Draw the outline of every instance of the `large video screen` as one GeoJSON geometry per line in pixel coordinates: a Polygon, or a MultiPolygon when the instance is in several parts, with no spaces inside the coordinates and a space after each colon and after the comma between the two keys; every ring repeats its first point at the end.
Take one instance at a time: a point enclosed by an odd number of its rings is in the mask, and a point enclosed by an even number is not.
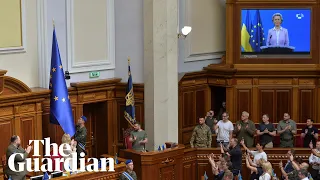
{"type": "Polygon", "coordinates": [[[310,55],[311,13],[311,9],[242,9],[241,13],[242,23],[240,28],[241,30],[241,55],[278,55],[282,54],[289,55],[287,54],[298,55],[310,55]]]}

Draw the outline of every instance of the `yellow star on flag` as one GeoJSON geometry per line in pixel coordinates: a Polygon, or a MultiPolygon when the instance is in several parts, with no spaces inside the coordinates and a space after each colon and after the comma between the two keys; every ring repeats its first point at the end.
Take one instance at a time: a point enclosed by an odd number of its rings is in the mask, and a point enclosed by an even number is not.
{"type": "Polygon", "coordinates": [[[56,70],[56,68],[52,68],[52,71],[55,72],[56,70]]]}
{"type": "Polygon", "coordinates": [[[65,98],[62,98],[62,102],[65,102],[65,98]]]}
{"type": "Polygon", "coordinates": [[[56,97],[55,95],[54,100],[57,101],[58,99],[57,95],[56,97]]]}
{"type": "Polygon", "coordinates": [[[62,65],[60,65],[59,68],[62,69],[62,65]]]}

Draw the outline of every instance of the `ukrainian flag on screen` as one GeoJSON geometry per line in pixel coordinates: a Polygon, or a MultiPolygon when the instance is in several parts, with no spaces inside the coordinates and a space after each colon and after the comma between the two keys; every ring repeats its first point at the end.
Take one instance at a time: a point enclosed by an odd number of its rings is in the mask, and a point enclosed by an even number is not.
{"type": "Polygon", "coordinates": [[[244,50],[244,52],[252,52],[252,47],[250,43],[250,34],[252,30],[252,24],[250,16],[250,13],[248,9],[247,11],[246,17],[246,21],[247,22],[243,23],[241,31],[241,45],[244,50]]]}

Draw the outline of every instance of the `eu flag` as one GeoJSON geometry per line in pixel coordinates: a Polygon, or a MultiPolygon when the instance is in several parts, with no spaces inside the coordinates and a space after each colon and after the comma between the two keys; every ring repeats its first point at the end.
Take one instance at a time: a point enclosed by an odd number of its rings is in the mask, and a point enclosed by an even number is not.
{"type": "Polygon", "coordinates": [[[135,105],[133,87],[131,72],[130,67],[130,60],[128,57],[128,80],[127,84],[125,100],[126,100],[126,105],[125,109],[124,114],[125,119],[128,121],[131,126],[133,126],[134,125],[136,121],[135,116],[135,105]]]}
{"type": "Polygon", "coordinates": [[[258,10],[257,9],[254,17],[252,29],[251,33],[250,42],[253,52],[259,52],[261,51],[260,47],[266,45],[266,42],[264,36],[264,32],[262,22],[260,15],[260,11],[258,10]]]}
{"type": "Polygon", "coordinates": [[[245,23],[243,23],[241,31],[241,45],[245,53],[246,52],[252,52],[252,48],[250,42],[250,34],[252,30],[252,22],[250,17],[250,13],[249,10],[247,10],[245,23]]]}
{"type": "Polygon", "coordinates": [[[64,132],[68,134],[72,137],[75,133],[75,126],[72,111],[67,88],[63,69],[57,40],[55,31],[55,27],[53,31],[52,50],[51,62],[50,77],[50,82],[49,89],[51,90],[50,99],[50,122],[54,124],[60,125],[64,132]]]}

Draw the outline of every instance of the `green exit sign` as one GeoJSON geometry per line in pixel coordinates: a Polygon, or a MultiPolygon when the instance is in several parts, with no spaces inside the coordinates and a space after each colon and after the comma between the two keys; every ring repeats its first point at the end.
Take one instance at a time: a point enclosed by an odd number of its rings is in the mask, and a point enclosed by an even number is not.
{"type": "Polygon", "coordinates": [[[89,75],[90,78],[96,78],[100,76],[100,72],[96,71],[92,72],[90,72],[89,75]]]}

